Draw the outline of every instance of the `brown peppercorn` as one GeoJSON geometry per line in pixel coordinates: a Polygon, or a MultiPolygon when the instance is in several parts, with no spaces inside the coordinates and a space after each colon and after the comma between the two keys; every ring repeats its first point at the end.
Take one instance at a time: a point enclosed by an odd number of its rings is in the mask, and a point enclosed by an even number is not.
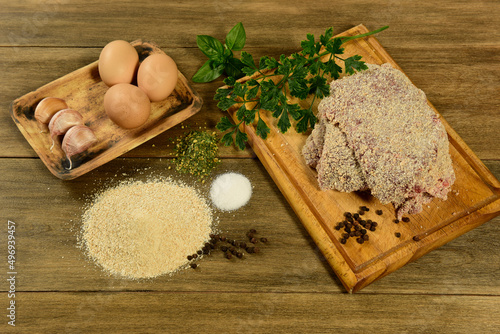
{"type": "Polygon", "coordinates": [[[413,239],[415,241],[420,241],[420,238],[418,236],[414,236],[413,239]]]}
{"type": "Polygon", "coordinates": [[[360,218],[359,217],[359,215],[360,214],[357,213],[353,214],[353,218],[356,219],[360,218]]]}
{"type": "Polygon", "coordinates": [[[193,253],[192,258],[196,259],[198,256],[198,254],[194,254],[193,253]]]}
{"type": "Polygon", "coordinates": [[[257,239],[253,237],[253,238],[250,239],[250,242],[254,244],[258,243],[257,242],[257,239]]]}
{"type": "Polygon", "coordinates": [[[357,238],[356,240],[359,244],[363,244],[364,243],[364,239],[362,238],[357,238]]]}
{"type": "Polygon", "coordinates": [[[231,259],[232,258],[232,254],[230,253],[226,253],[225,256],[227,259],[231,259]]]}
{"type": "Polygon", "coordinates": [[[267,243],[268,241],[268,239],[264,237],[260,238],[260,241],[264,243],[267,243]]]}
{"type": "Polygon", "coordinates": [[[363,240],[368,241],[369,240],[369,236],[366,234],[365,234],[362,236],[363,240]]]}
{"type": "Polygon", "coordinates": [[[378,223],[376,222],[372,222],[372,226],[377,227],[378,225],[378,223]]]}
{"type": "Polygon", "coordinates": [[[360,230],[361,234],[365,235],[367,232],[367,230],[366,229],[362,229],[360,230]]]}
{"type": "Polygon", "coordinates": [[[347,240],[345,238],[341,238],[340,241],[341,244],[346,244],[347,240]]]}
{"type": "Polygon", "coordinates": [[[226,246],[221,246],[221,251],[226,252],[228,249],[226,246]]]}
{"type": "Polygon", "coordinates": [[[258,247],[254,247],[254,253],[259,253],[260,252],[260,248],[258,247]]]}
{"type": "Polygon", "coordinates": [[[347,221],[352,223],[354,220],[352,216],[350,216],[346,218],[347,221]]]}
{"type": "Polygon", "coordinates": [[[349,217],[353,216],[352,215],[351,212],[345,212],[344,215],[346,218],[349,217]]]}
{"type": "Polygon", "coordinates": [[[411,220],[407,217],[403,217],[402,220],[404,222],[408,222],[411,220]]]}
{"type": "Polygon", "coordinates": [[[224,240],[225,242],[227,238],[226,237],[226,236],[222,235],[220,238],[220,240],[224,242],[224,240]]]}
{"type": "Polygon", "coordinates": [[[376,231],[376,227],[372,225],[370,228],[370,231],[376,231]]]}
{"type": "Polygon", "coordinates": [[[343,233],[342,236],[343,238],[348,239],[349,237],[349,233],[343,233]]]}
{"type": "Polygon", "coordinates": [[[240,252],[237,252],[236,255],[236,257],[241,259],[243,256],[244,255],[240,252]]]}
{"type": "Polygon", "coordinates": [[[362,235],[363,234],[359,231],[355,231],[355,236],[359,236],[358,237],[362,235]]]}
{"type": "Polygon", "coordinates": [[[250,229],[249,232],[255,234],[258,232],[254,229],[250,229]]]}
{"type": "Polygon", "coordinates": [[[239,244],[240,248],[241,248],[245,249],[247,246],[248,245],[244,242],[242,242],[239,244]]]}
{"type": "Polygon", "coordinates": [[[374,212],[378,215],[382,215],[383,213],[383,211],[381,210],[377,210],[374,212]]]}
{"type": "Polygon", "coordinates": [[[191,263],[190,266],[191,268],[196,269],[197,268],[197,264],[195,263],[191,263]]]}
{"type": "Polygon", "coordinates": [[[361,210],[359,210],[358,213],[360,215],[364,215],[365,211],[361,210]]]}
{"type": "Polygon", "coordinates": [[[247,247],[246,250],[248,253],[254,253],[254,249],[256,248],[253,247],[247,247]]]}

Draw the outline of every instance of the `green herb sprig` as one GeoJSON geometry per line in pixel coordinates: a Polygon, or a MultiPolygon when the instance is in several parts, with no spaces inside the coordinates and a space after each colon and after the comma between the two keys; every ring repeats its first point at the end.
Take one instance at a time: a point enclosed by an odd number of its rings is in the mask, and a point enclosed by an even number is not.
{"type": "MultiPolygon", "coordinates": [[[[387,26],[361,35],[333,38],[333,28],[328,28],[317,42],[312,34],[308,34],[305,40],[301,42],[302,50],[287,57],[283,54],[277,59],[267,56],[261,57],[256,65],[252,55],[244,51],[241,52],[241,64],[240,71],[247,76],[259,75],[244,82],[237,81],[238,75],[229,75],[224,81],[225,87],[217,89],[214,99],[218,101],[218,107],[225,111],[234,106],[239,105],[236,114],[237,121],[233,124],[225,115],[215,127],[222,132],[226,132],[221,140],[227,146],[234,144],[243,150],[248,137],[240,128],[241,124],[251,125],[257,120],[256,133],[261,138],[266,139],[271,130],[262,117],[261,112],[266,111],[270,112],[273,118],[279,119],[277,125],[280,132],[285,133],[292,125],[291,119],[296,122],[295,126],[298,133],[303,133],[316,124],[316,118],[312,109],[315,99],[320,99],[329,95],[328,79],[338,79],[343,69],[335,61],[343,61],[346,74],[350,74],[367,69],[365,62],[361,60],[361,56],[357,55],[346,58],[342,57],[345,49],[341,46],[348,41],[377,33],[388,28],[387,26]],[[312,100],[308,108],[303,108],[299,103],[295,103],[289,100],[288,93],[291,97],[303,100],[312,95],[312,100]]],[[[210,78],[224,71],[217,67],[211,68],[213,73],[205,77],[210,78]]],[[[231,31],[236,29],[246,38],[242,24],[238,23],[231,31]]],[[[243,47],[245,41],[241,42],[233,41],[233,44],[243,47]]],[[[223,67],[233,62],[225,59],[223,67]]]]}
{"type": "Polygon", "coordinates": [[[201,83],[213,81],[224,74],[230,77],[239,78],[243,76],[243,72],[241,70],[244,66],[240,59],[234,57],[233,51],[238,51],[244,48],[246,40],[246,33],[241,22],[233,27],[226,36],[224,44],[213,37],[206,35],[198,35],[196,40],[199,48],[208,58],[207,60],[192,78],[193,81],[201,83]]]}

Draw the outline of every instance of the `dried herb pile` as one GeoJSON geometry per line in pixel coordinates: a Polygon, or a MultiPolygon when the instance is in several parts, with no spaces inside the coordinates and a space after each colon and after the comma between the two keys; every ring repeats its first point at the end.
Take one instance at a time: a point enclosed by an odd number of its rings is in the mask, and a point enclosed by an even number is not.
{"type": "Polygon", "coordinates": [[[176,170],[182,173],[188,173],[201,179],[203,179],[208,176],[215,167],[220,163],[220,159],[218,157],[218,138],[214,132],[200,131],[193,130],[181,137],[177,138],[174,150],[176,157],[173,162],[176,166],[176,170]]]}

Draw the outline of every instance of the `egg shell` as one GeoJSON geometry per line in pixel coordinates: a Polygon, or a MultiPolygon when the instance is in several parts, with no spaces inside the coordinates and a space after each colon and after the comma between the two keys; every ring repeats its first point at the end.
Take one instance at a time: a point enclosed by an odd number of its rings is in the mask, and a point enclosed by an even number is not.
{"type": "Polygon", "coordinates": [[[141,89],[134,85],[130,84],[116,84],[108,89],[104,97],[104,108],[106,113],[111,120],[119,126],[123,128],[130,129],[138,127],[144,124],[150,116],[151,110],[151,104],[149,98],[141,89]]]}
{"type": "Polygon", "coordinates": [[[102,50],[99,57],[98,66],[99,74],[102,81],[109,87],[121,83],[131,83],[135,76],[139,63],[139,56],[136,50],[129,42],[122,40],[116,40],[107,44],[102,50]]]}
{"type": "Polygon", "coordinates": [[[155,102],[164,100],[170,95],[175,88],[178,78],[178,70],[175,61],[169,56],[165,54],[152,54],[143,61],[139,67],[137,77],[137,84],[147,95],[151,101],[155,102]]]}

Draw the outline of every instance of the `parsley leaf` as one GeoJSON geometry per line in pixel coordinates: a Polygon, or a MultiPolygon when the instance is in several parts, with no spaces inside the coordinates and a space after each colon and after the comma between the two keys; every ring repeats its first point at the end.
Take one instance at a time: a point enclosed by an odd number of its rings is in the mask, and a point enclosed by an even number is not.
{"type": "Polygon", "coordinates": [[[381,31],[388,27],[383,27],[373,31],[355,36],[341,37],[333,37],[333,28],[328,28],[317,41],[313,34],[307,34],[306,39],[300,43],[302,50],[288,57],[281,55],[278,59],[268,56],[261,57],[256,65],[254,58],[250,53],[242,51],[240,60],[233,56],[233,50],[242,50],[247,37],[240,21],[228,34],[224,45],[204,36],[198,36],[200,49],[210,58],[195,75],[192,79],[207,80],[218,77],[222,72],[230,76],[224,80],[226,87],[217,89],[214,99],[218,101],[218,107],[223,110],[235,110],[236,124],[232,124],[227,117],[222,117],[216,128],[225,133],[221,140],[224,145],[235,143],[238,148],[244,149],[248,136],[238,128],[243,124],[250,126],[255,123],[255,132],[260,138],[267,139],[271,129],[261,117],[261,112],[269,112],[272,117],[278,119],[277,126],[280,132],[285,133],[292,127],[292,120],[298,133],[303,133],[315,126],[317,119],[312,109],[315,98],[322,99],[330,94],[330,87],[327,80],[339,78],[344,69],[347,75],[367,69],[367,66],[358,54],[344,59],[340,57],[344,52],[343,44],[353,39],[365,37],[381,31]],[[313,97],[309,107],[305,109],[294,101],[287,96],[302,100],[313,97]],[[243,75],[252,75],[259,71],[262,76],[241,82],[236,80],[243,75]],[[344,62],[343,69],[336,61],[344,62]]]}

